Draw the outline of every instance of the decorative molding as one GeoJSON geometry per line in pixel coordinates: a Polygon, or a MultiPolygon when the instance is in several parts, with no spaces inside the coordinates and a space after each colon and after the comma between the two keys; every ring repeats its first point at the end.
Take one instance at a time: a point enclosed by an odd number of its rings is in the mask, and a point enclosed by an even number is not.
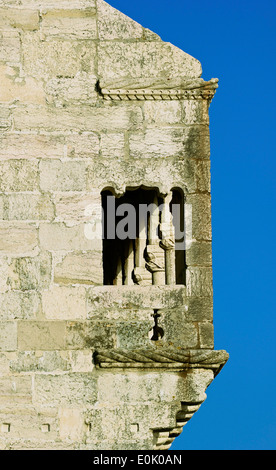
{"type": "Polygon", "coordinates": [[[202,350],[187,350],[178,348],[157,346],[156,348],[140,349],[131,350],[125,349],[117,349],[96,351],[94,354],[94,361],[97,366],[107,369],[112,368],[142,368],[184,369],[197,368],[212,369],[216,376],[228,360],[229,356],[226,351],[202,350]]]}
{"type": "Polygon", "coordinates": [[[118,81],[110,82],[105,82],[104,80],[100,80],[98,84],[98,90],[99,92],[105,100],[119,101],[148,100],[206,100],[210,102],[213,98],[218,87],[218,79],[212,79],[206,83],[203,79],[186,80],[180,79],[162,79],[158,80],[148,79],[133,79],[129,78],[118,81]]]}

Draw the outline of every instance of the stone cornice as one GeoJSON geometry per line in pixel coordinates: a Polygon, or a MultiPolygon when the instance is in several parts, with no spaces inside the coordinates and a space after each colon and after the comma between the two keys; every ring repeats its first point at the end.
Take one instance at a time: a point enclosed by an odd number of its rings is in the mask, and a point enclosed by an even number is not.
{"type": "Polygon", "coordinates": [[[228,360],[229,356],[226,351],[202,350],[189,350],[172,347],[161,347],[131,350],[125,349],[117,349],[96,351],[94,354],[94,361],[97,366],[108,369],[113,368],[127,368],[180,369],[199,368],[212,369],[216,376],[228,360]]]}
{"type": "Polygon", "coordinates": [[[206,100],[210,102],[213,98],[218,87],[218,79],[212,79],[206,83],[203,79],[184,80],[182,79],[155,79],[133,79],[129,78],[111,82],[100,80],[98,84],[98,91],[105,100],[121,101],[162,100],[206,100]]]}

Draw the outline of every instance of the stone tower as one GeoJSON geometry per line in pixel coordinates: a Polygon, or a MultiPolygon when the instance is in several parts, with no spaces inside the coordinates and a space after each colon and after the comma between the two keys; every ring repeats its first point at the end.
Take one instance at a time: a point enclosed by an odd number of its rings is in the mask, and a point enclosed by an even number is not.
{"type": "Polygon", "coordinates": [[[167,449],[206,398],[205,390],[229,358],[226,351],[214,351],[213,332],[209,126],[208,109],[217,87],[217,80],[203,81],[201,63],[114,9],[102,0],[0,0],[0,364],[0,449],[167,449]],[[135,224],[125,238],[119,235],[127,227],[124,210],[130,206],[135,210],[135,224]],[[141,221],[136,212],[142,207],[151,207],[141,221]]]}

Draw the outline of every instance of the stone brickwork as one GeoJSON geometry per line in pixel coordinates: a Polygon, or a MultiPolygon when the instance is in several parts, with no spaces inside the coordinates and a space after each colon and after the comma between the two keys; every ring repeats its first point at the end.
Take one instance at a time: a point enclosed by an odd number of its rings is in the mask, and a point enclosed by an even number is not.
{"type": "Polygon", "coordinates": [[[102,0],[0,0],[0,449],[167,449],[206,397],[205,390],[228,359],[227,353],[214,351],[212,273],[209,122],[208,109],[217,86],[217,80],[204,82],[200,63],[190,56],[114,9],[102,0]],[[101,192],[109,187],[118,198],[128,190],[140,187],[155,188],[163,198],[174,188],[180,188],[191,211],[192,224],[191,245],[186,252],[185,283],[164,285],[103,285],[103,241],[91,238],[91,206],[101,204],[101,192]],[[163,335],[157,342],[149,338],[157,311],[163,335]]]}

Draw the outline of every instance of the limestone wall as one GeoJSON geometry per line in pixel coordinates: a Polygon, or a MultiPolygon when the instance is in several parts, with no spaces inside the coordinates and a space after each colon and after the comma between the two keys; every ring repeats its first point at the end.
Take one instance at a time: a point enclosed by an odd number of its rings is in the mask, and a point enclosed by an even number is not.
{"type": "Polygon", "coordinates": [[[148,332],[152,329],[154,309],[162,312],[160,323],[165,333],[162,342],[190,350],[213,350],[210,179],[208,99],[188,96],[177,99],[113,99],[104,97],[101,84],[124,83],[124,90],[137,80],[141,83],[157,77],[167,83],[176,78],[184,83],[198,81],[202,73],[199,62],[115,10],[101,0],[40,0],[1,0],[0,5],[0,449],[87,448],[151,448],[158,443],[173,440],[169,434],[176,425],[176,414],[185,408],[185,402],[197,408],[205,397],[205,389],[214,377],[213,371],[205,368],[177,371],[102,370],[96,367],[91,355],[99,349],[134,349],[152,347],[148,332]],[[108,184],[119,191],[132,186],[182,187],[193,214],[193,243],[187,254],[186,286],[118,287],[103,286],[102,241],[88,238],[90,215],[86,208],[100,202],[100,193],[108,184]]]}

